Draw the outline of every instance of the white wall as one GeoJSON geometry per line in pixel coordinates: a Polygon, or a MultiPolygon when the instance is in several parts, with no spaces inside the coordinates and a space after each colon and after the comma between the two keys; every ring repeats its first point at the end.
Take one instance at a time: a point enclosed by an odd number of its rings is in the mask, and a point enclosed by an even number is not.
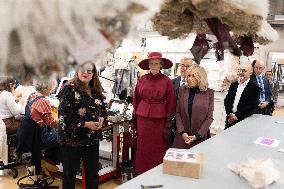
{"type": "Polygon", "coordinates": [[[183,40],[178,39],[172,40],[168,40],[167,37],[161,36],[147,36],[146,43],[146,47],[141,47],[141,41],[142,37],[140,35],[138,38],[138,36],[134,38],[124,39],[122,43],[122,50],[125,52],[154,52],[152,51],[159,52],[188,52],[192,45],[195,38],[195,35],[190,35],[189,37],[183,40]]]}
{"type": "Polygon", "coordinates": [[[284,30],[278,30],[279,37],[278,40],[273,43],[269,44],[265,46],[260,46],[259,51],[259,55],[260,59],[266,62],[267,70],[271,70],[272,66],[271,63],[272,57],[271,53],[269,55],[269,52],[280,52],[284,52],[284,30]]]}

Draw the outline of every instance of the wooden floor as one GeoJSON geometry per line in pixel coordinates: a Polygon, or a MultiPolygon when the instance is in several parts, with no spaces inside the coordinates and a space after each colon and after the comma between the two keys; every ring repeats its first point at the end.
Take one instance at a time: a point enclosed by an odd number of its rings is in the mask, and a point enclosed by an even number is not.
{"type": "MultiPolygon", "coordinates": [[[[26,174],[26,170],[25,167],[20,167],[19,170],[19,174],[18,178],[14,179],[13,179],[11,174],[6,172],[4,176],[0,176],[0,189],[16,189],[20,188],[17,185],[17,180],[23,176],[27,175],[26,174]]],[[[100,189],[112,189],[121,184],[121,180],[119,179],[113,179],[109,181],[101,184],[99,188],[100,189]]],[[[59,174],[55,176],[57,177],[52,185],[53,186],[59,186],[60,189],[62,188],[61,185],[61,174],[59,174]]],[[[76,189],[80,189],[82,188],[81,184],[81,180],[77,179],[76,182],[76,189]]],[[[20,183],[31,183],[31,180],[29,179],[25,179],[20,183]]]]}
{"type": "Polygon", "coordinates": [[[284,107],[280,108],[276,108],[273,113],[273,116],[282,117],[284,117],[284,107]]]}
{"type": "MultiPolygon", "coordinates": [[[[18,189],[17,184],[17,179],[13,179],[11,175],[7,173],[3,176],[0,176],[0,189],[18,189]]],[[[100,185],[99,189],[112,189],[121,184],[121,183],[120,179],[113,179],[100,185]]],[[[276,108],[273,114],[273,116],[275,116],[280,117],[278,116],[284,117],[284,109],[283,107],[281,108],[276,108]]],[[[53,184],[55,186],[60,186],[61,189],[61,177],[59,174],[53,184]]],[[[23,167],[19,169],[19,176],[18,178],[25,175],[25,168],[23,167]]],[[[81,187],[81,182],[82,181],[78,180],[76,182],[76,189],[80,189],[81,187]]],[[[28,182],[27,180],[26,182],[28,182]]]]}

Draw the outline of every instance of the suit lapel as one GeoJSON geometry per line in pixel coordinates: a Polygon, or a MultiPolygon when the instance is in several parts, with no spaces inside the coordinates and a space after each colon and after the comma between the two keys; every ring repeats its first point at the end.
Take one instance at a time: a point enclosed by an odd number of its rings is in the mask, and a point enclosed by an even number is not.
{"type": "Polygon", "coordinates": [[[247,94],[249,93],[248,89],[249,91],[252,80],[250,80],[247,84],[242,93],[240,98],[238,106],[240,103],[240,102],[244,100],[245,97],[246,99],[248,95],[247,94]]]}
{"type": "Polygon", "coordinates": [[[184,97],[183,101],[184,103],[184,107],[187,117],[187,119],[189,119],[188,108],[188,98],[189,92],[187,87],[184,87],[183,90],[184,90],[184,94],[183,99],[184,97]]]}
{"type": "Polygon", "coordinates": [[[176,86],[178,89],[180,86],[181,79],[180,75],[177,79],[176,86]]]}
{"type": "Polygon", "coordinates": [[[202,94],[201,90],[200,92],[196,93],[193,99],[192,109],[191,118],[193,121],[195,117],[195,113],[198,113],[196,114],[200,113],[195,111],[194,112],[195,106],[197,103],[198,101],[199,103],[197,104],[201,105],[201,103],[202,103],[199,99],[202,94]]]}

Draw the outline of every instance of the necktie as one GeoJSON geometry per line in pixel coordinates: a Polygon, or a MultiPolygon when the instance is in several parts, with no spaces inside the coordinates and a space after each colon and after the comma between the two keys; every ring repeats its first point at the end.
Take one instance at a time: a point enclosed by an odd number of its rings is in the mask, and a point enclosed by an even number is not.
{"type": "Polygon", "coordinates": [[[185,79],[183,78],[181,82],[182,82],[181,86],[184,86],[185,84],[185,79]]]}
{"type": "Polygon", "coordinates": [[[261,90],[260,93],[260,99],[258,100],[263,101],[265,101],[265,93],[263,80],[261,76],[256,77],[258,78],[258,83],[261,90]]]}

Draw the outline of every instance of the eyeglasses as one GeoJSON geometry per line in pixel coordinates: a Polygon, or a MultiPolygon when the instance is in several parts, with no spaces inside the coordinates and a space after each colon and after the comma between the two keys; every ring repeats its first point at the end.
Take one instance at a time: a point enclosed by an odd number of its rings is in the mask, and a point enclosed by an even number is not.
{"type": "Polygon", "coordinates": [[[239,69],[238,72],[240,73],[247,72],[247,70],[245,69],[239,69]]]}
{"type": "Polygon", "coordinates": [[[182,64],[179,66],[183,67],[187,67],[186,68],[190,67],[190,65],[186,65],[182,64]]]}
{"type": "Polygon", "coordinates": [[[79,70],[83,73],[93,74],[93,66],[89,64],[86,64],[81,66],[80,65],[79,70]]]}
{"type": "Polygon", "coordinates": [[[264,67],[261,67],[255,66],[254,69],[264,69],[264,67]]]}
{"type": "Polygon", "coordinates": [[[83,73],[92,74],[93,74],[93,73],[92,69],[88,69],[80,68],[79,70],[83,73]]]}

